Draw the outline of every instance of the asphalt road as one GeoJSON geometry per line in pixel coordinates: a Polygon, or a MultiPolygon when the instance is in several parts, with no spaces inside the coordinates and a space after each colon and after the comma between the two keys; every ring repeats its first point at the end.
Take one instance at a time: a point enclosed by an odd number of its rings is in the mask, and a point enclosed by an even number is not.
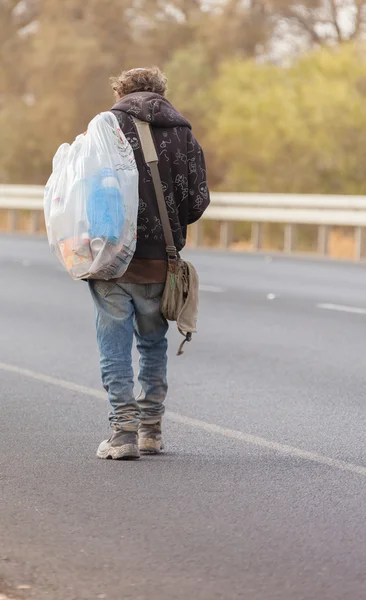
{"type": "Polygon", "coordinates": [[[182,358],[175,357],[178,335],[171,329],[170,388],[165,425],[167,454],[130,463],[96,460],[96,448],[107,433],[107,404],[100,384],[92,306],[86,284],[71,281],[48,251],[46,241],[0,237],[0,592],[10,597],[43,600],[90,600],[98,597],[114,600],[364,600],[366,596],[366,385],[366,268],[348,264],[202,252],[191,255],[200,272],[202,285],[199,333],[182,358]]]}

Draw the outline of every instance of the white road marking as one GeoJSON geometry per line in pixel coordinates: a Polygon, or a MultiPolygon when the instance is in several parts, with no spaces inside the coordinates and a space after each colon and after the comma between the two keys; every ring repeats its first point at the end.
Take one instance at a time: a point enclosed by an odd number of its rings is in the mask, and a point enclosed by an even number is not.
{"type": "Polygon", "coordinates": [[[321,304],[317,304],[317,307],[321,309],[342,312],[357,314],[366,315],[366,308],[355,307],[353,306],[342,305],[327,303],[319,303],[321,304]]]}
{"type": "Polygon", "coordinates": [[[46,383],[77,392],[82,394],[104,399],[106,398],[106,394],[104,392],[61,379],[50,376],[27,369],[22,368],[9,364],[0,362],[0,369],[9,372],[15,373],[21,375],[46,383]]]}
{"type": "Polygon", "coordinates": [[[223,293],[224,290],[222,288],[214,286],[208,285],[203,285],[201,283],[199,287],[200,291],[212,293],[223,293]]]}
{"type": "MultiPolygon", "coordinates": [[[[201,420],[193,418],[171,411],[166,411],[166,416],[170,421],[187,426],[199,429],[206,432],[237,440],[256,447],[263,448],[284,455],[327,466],[331,468],[353,473],[366,478],[366,467],[352,463],[340,460],[285,444],[277,443],[261,437],[245,433],[239,430],[230,429],[201,420]]],[[[26,377],[85,395],[91,396],[105,400],[107,395],[101,391],[30,370],[21,368],[16,366],[0,362],[0,370],[21,375],[26,377]]]]}
{"type": "Polygon", "coordinates": [[[31,589],[31,586],[30,585],[22,584],[23,585],[18,585],[16,589],[21,590],[27,590],[31,589]]]}
{"type": "Polygon", "coordinates": [[[11,600],[8,596],[4,596],[6,595],[0,593],[0,600],[11,600]]]}

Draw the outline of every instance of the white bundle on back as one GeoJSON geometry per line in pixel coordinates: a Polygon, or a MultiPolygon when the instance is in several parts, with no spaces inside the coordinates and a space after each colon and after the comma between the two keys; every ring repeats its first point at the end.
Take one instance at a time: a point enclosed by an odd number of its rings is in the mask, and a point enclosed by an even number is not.
{"type": "Polygon", "coordinates": [[[48,238],[51,248],[73,279],[93,278],[98,279],[109,279],[120,277],[127,269],[136,247],[137,217],[139,199],[138,190],[138,173],[132,148],[122,132],[115,116],[109,112],[104,112],[94,118],[90,123],[86,134],[78,136],[72,145],[64,144],[59,148],[53,160],[53,172],[45,188],[44,209],[48,238]]]}

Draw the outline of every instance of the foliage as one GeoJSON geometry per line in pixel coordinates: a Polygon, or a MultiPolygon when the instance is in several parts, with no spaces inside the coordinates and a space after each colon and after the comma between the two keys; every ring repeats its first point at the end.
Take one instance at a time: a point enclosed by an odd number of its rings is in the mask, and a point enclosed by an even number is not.
{"type": "Polygon", "coordinates": [[[157,64],[166,69],[170,83],[169,97],[192,123],[197,136],[205,147],[212,186],[229,190],[239,190],[364,193],[363,167],[366,144],[366,68],[364,47],[359,43],[346,41],[361,39],[365,31],[365,4],[360,0],[308,0],[301,4],[294,0],[138,0],[8,0],[0,0],[0,181],[7,183],[44,183],[50,173],[52,156],[60,143],[73,140],[95,114],[110,107],[114,100],[107,79],[124,68],[157,64]],[[293,40],[298,41],[305,54],[289,53],[293,40]]]}
{"type": "Polygon", "coordinates": [[[209,142],[216,145],[216,153],[224,173],[221,183],[221,189],[239,191],[317,193],[366,193],[366,183],[363,173],[366,155],[366,57],[363,47],[346,45],[333,49],[326,48],[306,55],[288,69],[268,64],[257,65],[254,61],[225,63],[210,92],[217,102],[211,126],[213,133],[209,138],[209,142]]]}

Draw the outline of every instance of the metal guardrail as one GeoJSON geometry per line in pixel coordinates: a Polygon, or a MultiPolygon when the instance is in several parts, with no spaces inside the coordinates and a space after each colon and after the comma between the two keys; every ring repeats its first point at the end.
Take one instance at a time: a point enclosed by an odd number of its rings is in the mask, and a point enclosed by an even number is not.
{"type": "MultiPolygon", "coordinates": [[[[318,253],[327,257],[329,229],[333,226],[349,226],[355,228],[355,260],[361,260],[366,251],[366,197],[360,196],[310,195],[285,194],[257,194],[213,193],[211,205],[204,215],[204,220],[220,221],[220,247],[229,248],[232,242],[233,226],[234,222],[250,222],[252,226],[252,250],[260,250],[262,246],[262,224],[267,223],[278,223],[284,225],[284,238],[283,249],[285,253],[293,253],[295,245],[295,225],[316,225],[318,229],[318,253]]],[[[17,211],[30,211],[31,215],[29,233],[35,233],[39,230],[43,208],[43,186],[0,185],[0,209],[8,212],[8,231],[17,231],[17,211]]],[[[202,222],[192,225],[192,244],[199,247],[202,243],[202,222]]]]}
{"type": "MultiPolygon", "coordinates": [[[[364,257],[366,250],[366,197],[358,196],[312,195],[289,194],[252,194],[214,193],[212,197],[212,203],[205,215],[205,219],[220,221],[220,247],[229,248],[233,240],[233,222],[252,222],[252,249],[258,251],[262,248],[263,234],[262,227],[263,223],[275,223],[284,225],[284,234],[283,251],[288,254],[294,253],[296,238],[296,225],[316,225],[318,229],[318,255],[327,256],[328,252],[329,231],[332,226],[347,226],[355,228],[355,260],[359,261],[364,257]]],[[[202,228],[199,222],[195,227],[193,239],[195,247],[201,245],[202,235],[202,228]]]]}

